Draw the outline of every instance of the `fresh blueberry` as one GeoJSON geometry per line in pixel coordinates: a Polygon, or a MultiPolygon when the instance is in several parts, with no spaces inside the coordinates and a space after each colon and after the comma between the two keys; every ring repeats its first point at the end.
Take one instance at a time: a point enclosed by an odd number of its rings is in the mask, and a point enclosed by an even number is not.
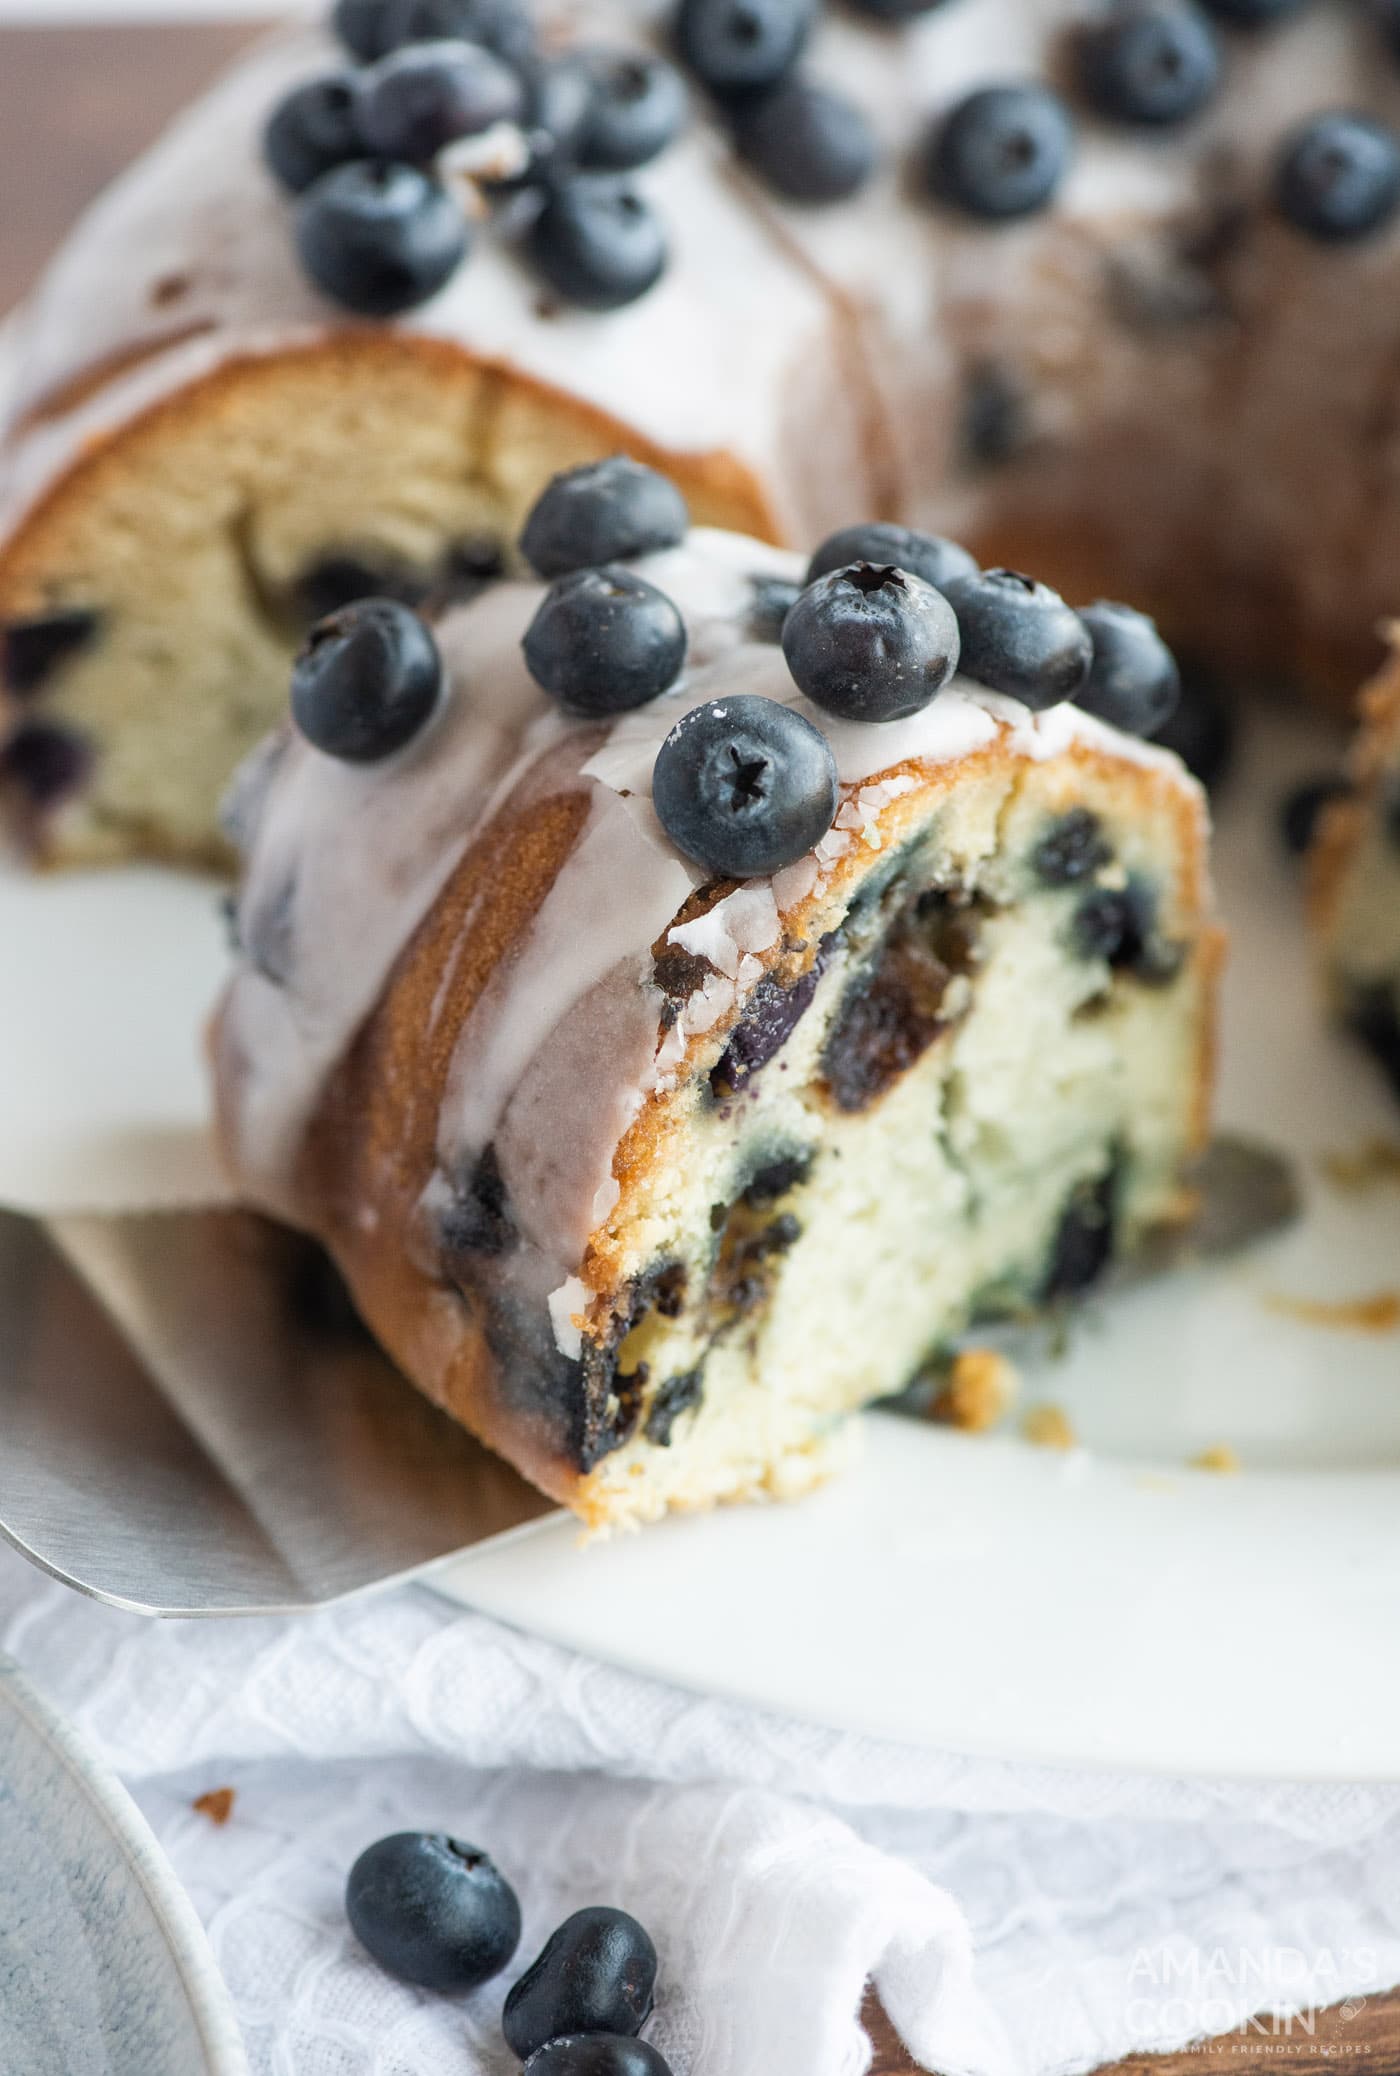
{"type": "Polygon", "coordinates": [[[1079,617],[1093,641],[1093,659],[1088,676],[1075,696],[1079,707],[1129,734],[1151,737],[1168,722],[1181,694],[1178,667],[1150,617],[1124,605],[1101,601],[1081,610],[1079,617]]]}
{"type": "Polygon", "coordinates": [[[1064,105],[1052,91],[1035,83],[986,87],[966,96],[938,123],[927,147],[926,176],[930,191],[939,199],[975,217],[994,220],[1018,218],[1047,206],[1068,169],[1073,147],[1073,127],[1064,105]]]}
{"type": "Polygon", "coordinates": [[[586,48],[572,54],[587,88],[586,106],[575,144],[577,163],[589,170],[620,172],[639,167],[659,155],[677,136],[686,120],[687,100],[684,84],[674,68],[656,55],[622,49],[586,48]]]}
{"type": "Polygon", "coordinates": [[[654,2047],[639,2039],[621,2035],[592,2033],[564,2035],[545,2042],[526,2062],[522,2076],[671,2076],[670,2066],[654,2047]]]}
{"type": "Polygon", "coordinates": [[[666,266],[667,244],[660,223],[646,201],[622,179],[594,174],[575,177],[561,184],[550,195],[533,223],[529,240],[529,255],[543,279],[567,300],[593,310],[607,311],[632,303],[654,286],[666,266]]]}
{"type": "Polygon", "coordinates": [[[347,71],[317,77],[292,90],[275,108],[264,131],[263,150],[266,163],[277,180],[291,193],[300,193],[331,168],[364,156],[364,146],[358,126],[358,84],[355,74],[347,71]]]}
{"type": "Polygon", "coordinates": [[[676,26],[677,45],[684,62],[709,89],[722,99],[749,94],[773,86],[796,62],[811,30],[815,15],[815,0],[681,0],[676,26]]]}
{"type": "Polygon", "coordinates": [[[593,78],[579,51],[571,50],[532,62],[522,73],[527,89],[527,122],[533,132],[537,167],[547,158],[565,165],[575,162],[591,114],[594,90],[593,78]]]}
{"type": "Polygon", "coordinates": [[[344,307],[366,316],[389,317],[426,302],[446,283],[466,254],[469,241],[465,219],[445,189],[427,173],[404,164],[358,161],[333,169],[314,182],[297,201],[295,224],[297,248],[306,273],[324,294],[344,307]]]}
{"type": "Polygon", "coordinates": [[[388,0],[336,0],[331,17],[331,26],[342,43],[351,54],[361,61],[371,61],[381,55],[388,46],[384,40],[387,30],[388,0]]]}
{"type": "Polygon", "coordinates": [[[369,63],[407,45],[459,39],[484,46],[511,64],[523,63],[534,50],[534,34],[527,12],[513,0],[338,0],[332,22],[339,37],[357,58],[369,63]]]}
{"type": "Polygon", "coordinates": [[[1077,42],[1079,72],[1085,96],[1101,116],[1129,124],[1170,125],[1192,117],[1212,98],[1220,82],[1221,56],[1214,28],[1191,0],[1134,0],[1084,30],[1077,42]]]}
{"type": "Polygon", "coordinates": [[[1275,177],[1275,201],[1282,216],[1296,228],[1323,243],[1338,243],[1364,238],[1389,222],[1400,205],[1400,145],[1392,131],[1366,114],[1341,112],[1319,115],[1295,131],[1282,150],[1275,177]]]}
{"type": "Polygon", "coordinates": [[[679,674],[686,650],[686,632],[679,610],[661,591],[618,563],[577,570],[552,582],[526,631],[522,644],[527,666],[535,680],[569,712],[591,716],[612,715],[638,707],[667,690],[679,674]]]}
{"type": "Polygon", "coordinates": [[[482,133],[497,122],[516,120],[523,110],[523,90],[516,74],[484,46],[460,42],[409,45],[385,57],[364,75],[360,94],[359,127],[369,151],[384,159],[426,163],[452,142],[482,133]]]}
{"type": "Polygon", "coordinates": [[[891,523],[871,522],[844,528],[826,538],[812,554],[805,581],[809,584],[834,570],[862,561],[878,565],[891,565],[919,577],[941,590],[954,578],[976,574],[978,564],[965,548],[947,539],[891,523]]]}
{"type": "Polygon", "coordinates": [[[1094,653],[1091,638],[1080,617],[1052,589],[1016,571],[995,569],[952,581],[947,594],[958,618],[962,644],[962,667],[966,675],[1038,711],[1076,697],[1088,674],[1094,653]]]}
{"type": "Polygon", "coordinates": [[[848,721],[879,722],[903,719],[922,710],[948,683],[959,664],[958,620],[943,594],[920,578],[895,567],[859,562],[821,577],[803,592],[785,618],[782,635],[783,652],[798,689],[824,710],[848,721]]]}
{"type": "Polygon", "coordinates": [[[529,8],[514,0],[454,0],[449,12],[453,25],[443,33],[481,44],[518,69],[530,62],[536,47],[535,28],[529,8]]]}
{"type": "Polygon", "coordinates": [[[1283,802],[1280,813],[1280,827],[1285,847],[1293,856],[1302,856],[1310,848],[1324,810],[1334,802],[1349,796],[1351,789],[1345,778],[1334,773],[1303,782],[1288,793],[1283,802]]]}
{"type": "Polygon", "coordinates": [[[1183,664],[1180,701],[1173,713],[1152,739],[1177,754],[1197,779],[1210,790],[1225,778],[1234,753],[1235,727],[1232,711],[1217,677],[1198,663],[1183,664]]]}
{"type": "Polygon", "coordinates": [[[346,1887],[346,1908],[351,1927],[373,1958],[395,1977],[438,1991],[463,1992],[477,1987],[505,1967],[518,1946],[522,1919],[516,1895],[487,1855],[474,1846],[440,1834],[405,1832],[387,1836],[366,1849],[352,1867],[346,1887]]]}
{"type": "Polygon", "coordinates": [[[35,721],[24,724],[0,744],[0,790],[14,789],[31,809],[49,811],[83,787],[92,772],[96,758],[91,744],[83,737],[60,725],[35,721]]]}
{"type": "Polygon", "coordinates": [[[777,193],[794,202],[829,203],[851,196],[866,182],[874,167],[878,151],[874,133],[863,111],[846,97],[793,73],[769,91],[736,105],[732,129],[740,155],[777,193]]]}
{"type": "Polygon", "coordinates": [[[42,689],[56,668],[92,645],[101,629],[100,615],[91,607],[59,607],[0,625],[0,682],[12,695],[30,695],[42,689]]]}
{"type": "Polygon", "coordinates": [[[591,1905],[572,1914],[550,1937],[536,1959],[511,1988],[504,2003],[503,2030],[508,2045],[524,2061],[548,2040],[576,2033],[636,2035],[651,2014],[658,1963],[655,1947],[643,1927],[623,1910],[591,1905]]]}
{"type": "Polygon", "coordinates": [[[351,763],[376,762],[401,748],[423,727],[436,706],[444,683],[441,657],[429,628],[412,610],[392,599],[361,600],[322,620],[311,631],[294,664],[291,689],[291,713],[302,735],[323,753],[351,763]]]}
{"type": "Polygon", "coordinates": [[[1211,14],[1233,27],[1248,29],[1263,28],[1273,26],[1299,11],[1305,0],[1203,0],[1203,4],[1211,14]]]}
{"type": "Polygon", "coordinates": [[[746,629],[748,639],[761,642],[779,642],[785,618],[805,587],[794,580],[766,575],[753,575],[749,580],[752,594],[746,629]]]}
{"type": "Polygon", "coordinates": [[[653,803],[665,830],[680,850],[710,872],[742,879],[779,870],[808,852],[829,831],[840,795],[835,760],[824,735],[792,709],[758,695],[742,694],[698,706],[684,716],[661,744],[653,772],[653,803]]]}
{"type": "Polygon", "coordinates": [[[521,552],[538,575],[551,579],[579,569],[627,559],[679,544],[687,531],[688,513],[682,494],[668,478],[622,454],[556,474],[539,497],[526,520],[520,539],[521,552]]]}

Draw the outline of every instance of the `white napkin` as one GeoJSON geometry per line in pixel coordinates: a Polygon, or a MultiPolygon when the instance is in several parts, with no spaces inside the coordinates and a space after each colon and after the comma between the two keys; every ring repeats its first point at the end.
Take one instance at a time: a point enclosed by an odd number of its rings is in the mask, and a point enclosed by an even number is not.
{"type": "Polygon", "coordinates": [[[663,1958],[653,2038],[681,2076],[857,2076],[869,2057],[857,2013],[868,1976],[914,2055],[942,2076],[1058,2076],[1237,2025],[1260,2008],[1301,2009],[1365,1997],[1400,1980],[1400,1790],[1193,1783],[1028,1769],[899,1748],[697,1697],[581,1659],[411,1588],[304,1620],[155,1624],[83,1601],[0,1552],[0,1641],[83,1727],[132,1788],[198,1906],[236,2001],[258,2076],[503,2076],[517,2067],[498,2034],[506,1977],[465,2000],[440,1999],[391,1982],[355,1947],[342,1918],[343,1877],[360,1847],[394,1828],[447,1828],[488,1848],[518,1888],[525,1912],[521,1967],[561,1918],[586,1901],[614,1901],[648,1924],[663,1958]],[[226,1824],[194,1809],[196,1798],[223,1787],[236,1791],[226,1824]]]}

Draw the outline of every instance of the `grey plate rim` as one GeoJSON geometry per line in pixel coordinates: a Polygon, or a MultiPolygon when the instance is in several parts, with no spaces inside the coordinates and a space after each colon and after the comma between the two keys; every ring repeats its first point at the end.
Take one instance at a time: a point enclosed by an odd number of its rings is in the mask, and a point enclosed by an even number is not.
{"type": "Polygon", "coordinates": [[[205,2069],[190,2076],[248,2076],[248,2064],[229,1993],[218,1970],[200,1920],[161,1846],[130,1794],[80,1731],[55,1707],[14,1660],[0,1652],[0,1708],[8,1708],[32,1736],[39,1741],[74,1789],[92,1808],[133,1884],[138,1888],[160,1930],[187,2000],[204,2053],[205,2069]]]}

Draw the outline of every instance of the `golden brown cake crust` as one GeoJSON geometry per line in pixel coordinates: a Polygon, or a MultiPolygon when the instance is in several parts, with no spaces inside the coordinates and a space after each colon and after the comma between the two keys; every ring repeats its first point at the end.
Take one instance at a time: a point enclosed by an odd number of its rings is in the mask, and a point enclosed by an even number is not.
{"type": "MultiPolygon", "coordinates": [[[[730,454],[666,450],[590,403],[499,361],[480,357],[456,342],[397,330],[349,326],[318,339],[259,353],[238,354],[85,443],[73,466],[25,513],[0,551],[0,617],[18,617],[43,605],[42,577],[63,560],[73,528],[109,470],[144,472],[152,448],[195,438],[222,414],[265,397],[282,413],[294,408],[288,381],[329,395],[347,377],[369,372],[376,380],[391,381],[396,363],[411,364],[442,386],[444,420],[452,417],[450,394],[489,392],[481,404],[486,418],[511,394],[558,418],[561,453],[576,445],[588,453],[622,451],[672,476],[689,500],[698,523],[715,524],[774,540],[779,532],[772,506],[751,471],[730,454]]],[[[11,434],[34,420],[64,416],[130,367],[134,353],[156,356],[199,332],[197,327],[98,365],[56,397],[29,409],[11,434]]]]}

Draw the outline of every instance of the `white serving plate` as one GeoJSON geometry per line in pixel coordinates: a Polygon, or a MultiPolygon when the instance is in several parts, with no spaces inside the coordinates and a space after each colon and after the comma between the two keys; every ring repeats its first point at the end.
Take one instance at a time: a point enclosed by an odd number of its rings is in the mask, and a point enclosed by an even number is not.
{"type": "Polygon", "coordinates": [[[968,1437],[883,1414],[867,1418],[863,1463],[810,1502],[685,1519],[579,1553],[575,1528],[555,1517],[456,1562],[437,1582],[457,1599],[586,1651],[689,1686],[912,1743],[1042,1762],[1276,1778],[1400,1779],[1400,1337],[1309,1325],[1270,1306],[1276,1294],[1342,1300],[1400,1287],[1400,1187],[1347,1196],[1325,1182],[1318,1156],[1355,1149],[1373,1134],[1400,1140],[1400,1115],[1369,1062],[1323,1026],[1301,929],[1298,872],[1281,854],[1276,805],[1289,782],[1334,762],[1338,745],[1306,725],[1256,721],[1222,809],[1216,868],[1233,947],[1224,1000],[1220,1123],[1291,1153],[1307,1193],[1305,1216],[1290,1232],[1217,1269],[1177,1273],[1096,1306],[1075,1327],[1067,1355],[1040,1355],[1026,1370],[1024,1400],[1053,1399],[1084,1446],[1064,1456],[1008,1438],[968,1437]],[[1188,1469],[1191,1456],[1225,1442],[1240,1456],[1239,1476],[1188,1469]]]}
{"type": "Polygon", "coordinates": [[[6,1660],[0,1660],[0,2038],[0,2070],[23,2076],[246,2076],[246,2064],[233,2012],[195,1913],[135,1804],[74,1731],[6,1660]]]}

